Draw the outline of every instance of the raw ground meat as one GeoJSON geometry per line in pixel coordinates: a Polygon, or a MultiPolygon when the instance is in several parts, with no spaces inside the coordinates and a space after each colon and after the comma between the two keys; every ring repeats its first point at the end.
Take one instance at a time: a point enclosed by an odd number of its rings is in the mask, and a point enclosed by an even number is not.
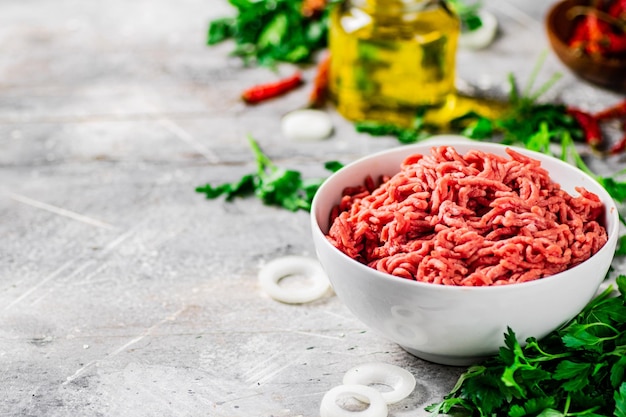
{"type": "Polygon", "coordinates": [[[331,214],[331,225],[327,237],[332,244],[347,255],[373,268],[399,277],[437,284],[476,286],[501,285],[538,279],[566,270],[586,260],[598,251],[607,241],[607,233],[601,223],[604,215],[604,206],[599,197],[583,188],[576,188],[579,196],[572,196],[551,180],[547,171],[540,166],[540,162],[507,148],[509,158],[475,150],[460,155],[452,146],[432,147],[430,155],[415,154],[405,159],[400,172],[390,178],[381,178],[378,185],[369,177],[360,185],[345,189],[340,203],[331,214]]]}

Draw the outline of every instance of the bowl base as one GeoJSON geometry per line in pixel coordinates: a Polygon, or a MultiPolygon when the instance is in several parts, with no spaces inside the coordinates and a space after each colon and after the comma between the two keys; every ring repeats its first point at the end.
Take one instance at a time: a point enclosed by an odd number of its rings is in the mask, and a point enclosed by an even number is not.
{"type": "Polygon", "coordinates": [[[423,352],[407,347],[400,345],[400,347],[412,355],[429,362],[443,365],[456,366],[467,366],[474,365],[490,357],[488,356],[456,356],[440,355],[423,352]]]}

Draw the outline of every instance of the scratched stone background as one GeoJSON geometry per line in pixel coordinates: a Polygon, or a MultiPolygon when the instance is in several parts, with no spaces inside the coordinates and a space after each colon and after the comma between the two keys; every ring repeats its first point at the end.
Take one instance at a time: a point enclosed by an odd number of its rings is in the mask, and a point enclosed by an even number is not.
{"type": "MultiPolygon", "coordinates": [[[[363,326],[332,293],[311,304],[293,306],[279,303],[266,296],[257,285],[257,270],[268,261],[287,254],[314,256],[307,215],[264,206],[256,200],[209,201],[193,191],[199,184],[232,181],[256,169],[245,136],[252,134],[277,164],[302,171],[305,177],[326,176],[322,162],[332,159],[348,162],[370,152],[397,146],[395,139],[364,137],[330,108],[336,131],[330,139],[315,143],[295,143],[284,138],[279,131],[280,115],[305,105],[308,92],[305,87],[280,99],[255,107],[245,107],[238,98],[242,88],[277,77],[265,68],[245,68],[230,55],[232,43],[207,48],[204,42],[209,20],[234,13],[225,0],[144,0],[99,2],[80,0],[1,0],[0,15],[0,416],[317,416],[322,395],[340,382],[344,371],[363,362],[382,361],[402,366],[416,375],[417,387],[410,397],[390,408],[390,416],[426,416],[423,408],[448,392],[463,369],[432,364],[413,357],[363,326]]],[[[527,78],[538,56],[548,48],[542,22],[550,1],[488,0],[484,6],[495,13],[501,24],[498,40],[487,50],[458,53],[458,79],[484,90],[504,94],[508,72],[527,78]]],[[[550,95],[595,110],[617,99],[617,95],[579,82],[549,54],[540,79],[564,70],[564,77],[550,95]]],[[[311,82],[315,68],[303,68],[305,79],[311,82]]],[[[294,68],[281,65],[278,74],[289,74],[294,68]]]]}

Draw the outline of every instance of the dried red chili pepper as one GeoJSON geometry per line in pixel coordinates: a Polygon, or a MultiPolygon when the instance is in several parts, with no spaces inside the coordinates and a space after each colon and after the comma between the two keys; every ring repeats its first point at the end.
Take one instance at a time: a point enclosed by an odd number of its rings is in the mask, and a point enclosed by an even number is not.
{"type": "Polygon", "coordinates": [[[589,55],[600,55],[604,53],[604,48],[606,45],[606,35],[610,30],[610,25],[606,22],[602,21],[597,15],[593,14],[587,15],[588,25],[588,30],[589,32],[585,50],[589,55]]]}
{"type": "Polygon", "coordinates": [[[327,54],[318,65],[316,75],[314,81],[314,85],[309,98],[309,102],[310,106],[315,107],[321,107],[325,102],[327,97],[328,91],[328,74],[330,63],[330,54],[327,54]]]}
{"type": "Polygon", "coordinates": [[[591,114],[581,110],[570,107],[567,109],[567,113],[575,119],[583,131],[586,143],[594,148],[599,146],[603,143],[601,129],[597,119],[591,114]]]}
{"type": "Polygon", "coordinates": [[[601,121],[622,118],[626,118],[626,99],[616,104],[598,112],[593,115],[593,116],[597,121],[601,121]]]}
{"type": "Polygon", "coordinates": [[[573,33],[568,42],[568,46],[571,48],[584,50],[586,44],[589,40],[590,26],[588,16],[584,16],[575,24],[574,28],[573,33]]]}
{"type": "Polygon", "coordinates": [[[242,93],[242,99],[250,104],[255,104],[284,94],[296,88],[303,83],[301,73],[298,71],[293,75],[275,82],[257,85],[246,90],[242,93]]]}

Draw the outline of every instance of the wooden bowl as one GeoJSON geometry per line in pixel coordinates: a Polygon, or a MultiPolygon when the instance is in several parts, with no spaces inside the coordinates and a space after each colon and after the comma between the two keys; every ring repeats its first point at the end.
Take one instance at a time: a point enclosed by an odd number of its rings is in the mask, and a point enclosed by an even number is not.
{"type": "Polygon", "coordinates": [[[589,1],[581,0],[564,0],[557,3],[549,10],[546,20],[546,30],[552,49],[564,65],[581,78],[599,86],[626,93],[626,59],[591,57],[568,46],[567,42],[573,31],[576,20],[567,17],[568,10],[575,6],[588,5],[589,1]]]}

